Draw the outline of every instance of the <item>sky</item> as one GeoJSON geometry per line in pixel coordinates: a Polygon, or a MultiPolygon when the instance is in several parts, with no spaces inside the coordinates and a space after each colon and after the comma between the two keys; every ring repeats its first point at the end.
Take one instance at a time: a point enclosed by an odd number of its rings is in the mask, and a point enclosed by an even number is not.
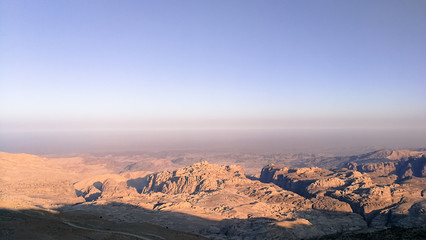
{"type": "Polygon", "coordinates": [[[18,1],[2,0],[0,4],[0,132],[63,131],[201,130],[318,129],[408,129],[426,133],[426,0],[395,1],[390,0],[366,1],[180,1],[69,1],[45,0],[18,1]]]}

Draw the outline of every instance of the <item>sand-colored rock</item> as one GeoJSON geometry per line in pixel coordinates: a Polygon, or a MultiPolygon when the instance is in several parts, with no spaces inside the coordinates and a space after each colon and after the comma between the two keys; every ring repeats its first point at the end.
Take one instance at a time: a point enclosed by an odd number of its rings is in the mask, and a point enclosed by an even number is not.
{"type": "Polygon", "coordinates": [[[245,179],[245,175],[243,169],[239,166],[234,165],[222,166],[214,164],[209,164],[206,162],[200,162],[185,168],[176,170],[172,172],[166,171],[147,176],[148,185],[143,190],[144,194],[152,191],[157,192],[161,192],[169,194],[187,193],[191,194],[203,191],[213,191],[219,189],[223,183],[237,179],[245,179]]]}
{"type": "MultiPolygon", "coordinates": [[[[335,233],[365,229],[372,227],[400,226],[404,227],[423,226],[426,222],[425,212],[426,184],[424,176],[424,157],[415,158],[411,155],[406,159],[389,162],[348,163],[345,168],[328,170],[316,167],[281,167],[271,164],[262,169],[259,181],[254,178],[255,174],[247,178],[242,166],[211,164],[204,161],[180,168],[155,173],[142,171],[123,171],[122,165],[127,164],[128,159],[122,158],[123,163],[115,164],[112,155],[104,165],[98,157],[92,162],[79,158],[63,158],[53,159],[27,155],[1,153],[0,158],[1,167],[4,173],[0,177],[0,203],[11,208],[45,208],[66,212],[75,211],[87,213],[115,222],[126,224],[136,224],[147,221],[170,229],[201,234],[211,239],[280,239],[284,237],[288,239],[314,238],[335,233]]],[[[377,159],[391,155],[392,152],[382,151],[366,156],[362,156],[358,159],[377,159]]],[[[164,159],[164,162],[181,164],[194,159],[164,159]]],[[[142,168],[143,163],[137,163],[138,168],[142,168]]],[[[130,164],[128,170],[135,166],[130,164]]]]}
{"type": "Polygon", "coordinates": [[[318,196],[315,198],[310,199],[313,203],[312,207],[313,209],[330,211],[341,212],[352,212],[352,208],[351,207],[348,203],[340,201],[334,198],[325,196],[318,196]]]}
{"type": "MultiPolygon", "coordinates": [[[[377,226],[385,226],[389,224],[397,224],[398,221],[391,221],[392,216],[397,216],[395,210],[404,206],[409,207],[422,200],[424,193],[424,188],[419,187],[413,189],[414,186],[422,186],[416,182],[423,182],[424,178],[411,179],[413,183],[400,185],[395,182],[399,179],[409,179],[417,176],[421,176],[419,169],[423,169],[423,157],[401,161],[394,163],[374,163],[358,164],[354,163],[348,164],[346,168],[333,170],[305,169],[300,170],[286,167],[270,166],[266,166],[262,171],[260,179],[264,182],[272,182],[285,189],[296,192],[310,199],[313,203],[312,208],[320,210],[347,212],[354,212],[359,214],[365,218],[370,224],[377,226]],[[385,175],[403,168],[402,167],[408,169],[398,178],[388,177],[385,175]],[[386,181],[381,180],[380,178],[387,178],[386,181]],[[388,209],[395,209],[393,212],[388,209]]],[[[401,214],[409,214],[407,209],[401,213],[400,209],[401,214]]],[[[418,223],[411,226],[421,225],[423,223],[418,223]]]]}

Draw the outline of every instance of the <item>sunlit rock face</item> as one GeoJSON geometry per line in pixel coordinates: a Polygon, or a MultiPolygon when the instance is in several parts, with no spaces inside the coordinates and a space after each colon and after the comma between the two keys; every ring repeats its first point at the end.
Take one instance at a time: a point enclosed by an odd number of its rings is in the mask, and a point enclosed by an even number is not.
{"type": "MultiPolygon", "coordinates": [[[[312,201],[314,209],[321,209],[333,211],[352,212],[360,214],[370,226],[425,226],[426,211],[420,210],[425,197],[426,179],[423,174],[426,160],[423,155],[417,158],[410,156],[402,160],[393,162],[383,162],[359,164],[355,163],[346,163],[345,168],[339,169],[327,170],[315,168],[293,168],[270,165],[263,168],[259,179],[263,182],[271,182],[285,189],[296,192],[312,201]]],[[[394,158],[397,153],[387,152],[381,152],[384,156],[391,153],[394,158]]]]}
{"type": "Polygon", "coordinates": [[[158,173],[148,176],[147,181],[147,185],[143,190],[144,193],[151,192],[160,192],[169,194],[188,193],[189,194],[206,191],[213,191],[219,189],[223,183],[230,181],[238,181],[246,178],[244,171],[241,166],[231,165],[225,166],[221,166],[214,164],[209,164],[206,162],[200,162],[187,167],[170,172],[166,171],[158,173]]]}

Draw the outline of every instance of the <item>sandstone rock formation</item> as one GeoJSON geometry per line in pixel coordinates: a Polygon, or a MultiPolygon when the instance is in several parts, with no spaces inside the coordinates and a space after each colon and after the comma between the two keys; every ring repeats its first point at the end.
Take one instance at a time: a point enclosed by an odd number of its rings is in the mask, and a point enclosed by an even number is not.
{"type": "Polygon", "coordinates": [[[426,177],[426,156],[422,155],[419,158],[411,157],[399,161],[371,163],[359,164],[352,162],[346,163],[343,167],[350,169],[359,171],[365,173],[369,173],[375,176],[384,176],[382,177],[393,175],[397,176],[401,180],[413,177],[426,177]]]}
{"type": "MultiPolygon", "coordinates": [[[[90,190],[95,188],[101,192],[95,200],[86,197],[87,204],[74,206],[73,209],[81,209],[90,206],[114,202],[114,207],[109,206],[109,211],[121,204],[129,204],[141,207],[143,209],[167,213],[169,217],[159,218],[151,218],[153,223],[161,225],[169,224],[178,214],[185,214],[215,220],[216,224],[205,224],[199,220],[195,225],[191,218],[181,220],[182,225],[176,223],[173,228],[183,231],[188,231],[189,224],[201,234],[213,239],[239,239],[244,238],[251,239],[280,238],[285,234],[290,239],[298,239],[306,237],[314,237],[337,232],[366,228],[367,224],[361,215],[353,213],[349,204],[330,197],[322,195],[309,199],[293,191],[285,190],[273,183],[265,183],[247,178],[241,166],[208,164],[206,161],[173,171],[165,171],[148,175],[139,179],[140,185],[128,185],[135,180],[120,176],[105,175],[79,182],[75,185],[83,195],[90,194],[90,190]],[[143,189],[139,193],[135,188],[143,189]]],[[[294,174],[308,177],[291,187],[296,190],[299,185],[309,189],[305,191],[311,195],[323,191],[324,185],[336,187],[343,184],[339,178],[329,178],[319,181],[308,176],[317,174],[326,177],[331,171],[317,168],[290,169],[294,174]]],[[[132,209],[130,215],[128,211],[114,211],[113,219],[120,221],[126,221],[130,218],[139,219],[144,213],[132,209]]]]}
{"type": "Polygon", "coordinates": [[[202,191],[213,191],[219,189],[223,183],[230,181],[238,181],[239,178],[246,178],[243,169],[239,166],[233,165],[225,166],[221,166],[213,164],[209,164],[206,162],[201,162],[182,169],[178,169],[172,172],[166,171],[158,173],[148,176],[147,180],[148,184],[143,190],[144,193],[151,192],[160,192],[169,194],[188,193],[190,194],[202,191]]]}
{"type": "MultiPolygon", "coordinates": [[[[123,171],[114,165],[115,172],[101,164],[84,165],[82,159],[55,160],[33,156],[0,154],[1,166],[7,170],[0,177],[0,202],[16,200],[21,203],[55,209],[66,212],[81,211],[112,221],[131,224],[148,221],[171,229],[198,234],[213,239],[291,239],[314,238],[340,232],[368,230],[395,226],[404,227],[426,227],[426,193],[425,156],[414,157],[406,153],[407,158],[400,160],[392,160],[369,162],[354,161],[345,163],[343,168],[324,169],[317,167],[283,167],[271,164],[264,167],[258,178],[248,177],[241,166],[211,164],[204,161],[185,167],[156,173],[141,171],[123,171]],[[91,171],[95,167],[99,169],[91,171]],[[49,181],[52,177],[55,181],[49,181]]],[[[366,157],[374,157],[401,156],[392,152],[381,151],[366,157]]],[[[187,159],[174,159],[178,162],[186,162],[187,159]]]]}
{"type": "Polygon", "coordinates": [[[324,209],[332,211],[352,211],[361,215],[371,226],[408,226],[408,222],[412,223],[411,227],[426,225],[426,221],[422,217],[416,218],[417,222],[409,220],[400,221],[396,220],[413,214],[409,214],[411,207],[424,201],[425,179],[421,172],[424,168],[425,159],[424,156],[417,158],[411,158],[392,163],[387,162],[358,164],[349,162],[344,169],[327,170],[315,168],[293,168],[270,165],[263,168],[260,180],[264,182],[273,182],[284,189],[296,192],[312,201],[314,209],[324,209]]]}

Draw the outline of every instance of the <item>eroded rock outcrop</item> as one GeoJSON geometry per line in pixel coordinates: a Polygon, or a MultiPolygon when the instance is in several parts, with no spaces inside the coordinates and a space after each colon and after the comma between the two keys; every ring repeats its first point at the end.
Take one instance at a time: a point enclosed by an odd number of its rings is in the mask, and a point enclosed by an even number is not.
{"type": "Polygon", "coordinates": [[[172,172],[165,171],[147,176],[147,186],[143,188],[143,193],[152,192],[160,192],[170,194],[186,193],[190,194],[205,191],[213,191],[219,189],[223,183],[231,181],[237,181],[242,179],[246,179],[244,172],[241,166],[232,165],[222,166],[214,164],[209,164],[206,162],[200,162],[185,168],[179,169],[172,172]]]}
{"type": "MultiPolygon", "coordinates": [[[[297,193],[303,196],[313,196],[313,192],[320,190],[321,187],[318,182],[319,178],[325,177],[331,174],[332,172],[328,170],[315,167],[307,168],[299,168],[279,167],[272,164],[267,166],[263,168],[261,172],[260,181],[267,183],[270,182],[276,184],[284,189],[292,191],[297,193]]],[[[321,179],[326,184],[341,184],[332,181],[328,182],[327,180],[321,179]]]]}
{"type": "MultiPolygon", "coordinates": [[[[417,178],[418,170],[413,176],[402,181],[398,178],[389,178],[393,174],[392,165],[375,163],[371,165],[355,164],[342,169],[327,170],[315,167],[303,168],[294,168],[269,165],[262,169],[259,181],[247,178],[241,166],[210,164],[206,162],[201,162],[172,171],[165,171],[138,177],[130,172],[118,176],[107,176],[76,184],[86,200],[97,196],[96,203],[110,202],[136,205],[148,210],[170,214],[170,218],[178,217],[182,214],[215,220],[215,224],[198,227],[198,233],[213,239],[233,239],[250,238],[254,239],[279,238],[284,235],[289,239],[312,238],[334,233],[364,229],[369,226],[374,227],[402,226],[407,227],[426,224],[426,220],[423,201],[426,194],[425,184],[418,181],[426,178],[417,178]],[[378,183],[378,178],[386,178],[386,184],[378,183]]],[[[170,224],[170,219],[152,219],[155,224],[166,225],[170,224]]],[[[177,230],[185,231],[185,224],[175,226],[177,230]]],[[[123,222],[128,216],[113,215],[123,222]]],[[[410,169],[416,169],[416,164],[407,165],[410,169]]]]}
{"type": "MultiPolygon", "coordinates": [[[[426,177],[426,157],[421,152],[411,155],[416,155],[422,154],[418,157],[411,157],[403,158],[399,161],[392,161],[369,163],[358,164],[355,162],[349,162],[343,165],[344,168],[347,168],[352,170],[356,170],[363,173],[368,173],[373,174],[377,176],[384,176],[396,175],[400,180],[404,180],[408,178],[417,177],[426,177]]],[[[399,154],[394,154],[391,159],[394,159],[399,154]]]]}
{"type": "Polygon", "coordinates": [[[312,198],[311,200],[313,204],[312,207],[313,209],[330,211],[341,212],[352,212],[352,208],[351,207],[348,203],[340,201],[334,198],[326,196],[317,196],[316,198],[312,198]]]}
{"type": "MultiPolygon", "coordinates": [[[[309,199],[312,203],[312,209],[343,212],[354,212],[360,214],[370,225],[380,226],[394,225],[401,221],[391,220],[406,215],[410,215],[408,209],[413,206],[424,198],[422,183],[424,179],[422,173],[424,165],[424,157],[412,159],[395,163],[375,163],[359,164],[353,163],[349,164],[343,169],[327,170],[315,168],[299,168],[299,169],[269,165],[262,169],[262,173],[260,179],[263,182],[271,182],[287,190],[295,192],[309,199]],[[421,177],[410,182],[399,183],[401,180],[414,178],[421,177]],[[399,173],[399,177],[393,178],[389,176],[395,172],[399,173]],[[384,177],[386,181],[380,180],[384,177]],[[382,185],[383,181],[387,184],[382,185]]],[[[417,223],[412,226],[417,226],[422,223],[417,223]]]]}

